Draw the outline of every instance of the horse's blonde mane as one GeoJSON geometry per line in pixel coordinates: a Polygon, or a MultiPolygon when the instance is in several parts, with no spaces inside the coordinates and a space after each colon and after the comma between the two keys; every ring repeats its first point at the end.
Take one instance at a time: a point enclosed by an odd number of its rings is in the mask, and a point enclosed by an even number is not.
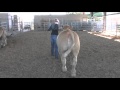
{"type": "Polygon", "coordinates": [[[72,27],[68,25],[64,25],[66,26],[63,26],[63,30],[72,30],[72,27]]]}

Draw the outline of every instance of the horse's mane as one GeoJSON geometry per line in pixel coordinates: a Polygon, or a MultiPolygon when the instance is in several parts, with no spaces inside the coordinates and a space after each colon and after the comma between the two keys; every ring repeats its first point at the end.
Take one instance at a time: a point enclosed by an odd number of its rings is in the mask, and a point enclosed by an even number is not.
{"type": "Polygon", "coordinates": [[[72,30],[72,27],[68,25],[64,25],[66,26],[63,26],[63,30],[69,30],[67,29],[72,30]]]}

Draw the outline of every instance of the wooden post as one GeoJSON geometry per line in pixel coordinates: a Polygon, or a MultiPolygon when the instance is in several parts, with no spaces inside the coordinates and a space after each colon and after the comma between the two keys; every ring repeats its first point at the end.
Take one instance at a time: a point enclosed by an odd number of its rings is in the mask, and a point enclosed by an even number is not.
{"type": "Polygon", "coordinates": [[[92,26],[91,31],[95,30],[94,29],[93,20],[93,12],[90,12],[92,22],[92,26]]]}
{"type": "Polygon", "coordinates": [[[93,17],[93,12],[90,12],[91,17],[93,17]]]}
{"type": "Polygon", "coordinates": [[[117,36],[117,30],[118,26],[117,25],[117,21],[116,24],[116,38],[117,36]]]}
{"type": "Polygon", "coordinates": [[[106,12],[103,12],[103,30],[106,31],[106,12]]]}
{"type": "Polygon", "coordinates": [[[3,22],[1,20],[1,16],[0,19],[0,26],[2,26],[1,22],[3,22]]]}

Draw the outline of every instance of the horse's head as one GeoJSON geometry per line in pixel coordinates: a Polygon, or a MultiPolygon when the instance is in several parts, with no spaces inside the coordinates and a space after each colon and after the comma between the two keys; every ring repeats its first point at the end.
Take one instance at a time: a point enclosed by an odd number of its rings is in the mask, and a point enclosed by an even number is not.
{"type": "Polygon", "coordinates": [[[0,26],[0,31],[4,31],[6,29],[4,27],[0,26]]]}
{"type": "Polygon", "coordinates": [[[64,25],[66,26],[63,26],[63,30],[69,29],[72,30],[72,27],[68,25],[64,25]]]}
{"type": "Polygon", "coordinates": [[[0,26],[0,30],[3,30],[3,27],[0,26]]]}

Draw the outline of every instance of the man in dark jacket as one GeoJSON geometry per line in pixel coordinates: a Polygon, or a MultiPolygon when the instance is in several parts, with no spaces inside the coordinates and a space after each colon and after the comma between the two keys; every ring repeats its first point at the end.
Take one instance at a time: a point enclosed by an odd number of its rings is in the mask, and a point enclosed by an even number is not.
{"type": "Polygon", "coordinates": [[[54,22],[50,27],[48,30],[48,31],[52,30],[51,35],[51,54],[53,57],[54,55],[57,60],[58,58],[58,49],[56,41],[57,39],[59,27],[58,24],[59,24],[59,20],[56,18],[54,22]]]}

